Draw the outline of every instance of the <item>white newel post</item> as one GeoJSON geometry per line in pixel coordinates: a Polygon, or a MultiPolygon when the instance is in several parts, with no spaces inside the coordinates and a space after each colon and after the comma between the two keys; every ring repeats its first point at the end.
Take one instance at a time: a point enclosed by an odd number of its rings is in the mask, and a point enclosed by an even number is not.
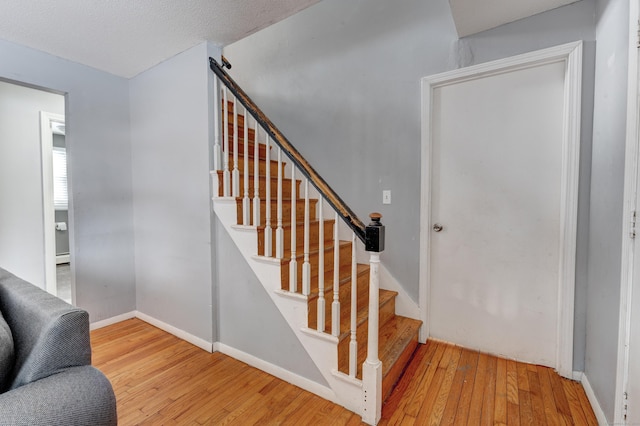
{"type": "Polygon", "coordinates": [[[384,227],[380,221],[382,216],[377,212],[370,215],[372,222],[366,227],[365,236],[365,248],[370,254],[369,308],[367,357],[363,365],[363,406],[362,419],[366,424],[376,425],[381,417],[382,395],[382,362],[378,359],[379,319],[379,276],[380,254],[384,249],[384,227]]]}

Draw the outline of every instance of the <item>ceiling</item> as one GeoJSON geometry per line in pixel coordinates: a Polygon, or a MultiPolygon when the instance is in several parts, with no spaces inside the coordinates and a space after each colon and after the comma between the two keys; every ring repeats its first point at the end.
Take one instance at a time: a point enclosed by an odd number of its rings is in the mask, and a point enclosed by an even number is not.
{"type": "Polygon", "coordinates": [[[453,17],[459,37],[463,37],[486,30],[565,5],[576,2],[578,0],[449,0],[453,17]]]}
{"type": "Polygon", "coordinates": [[[206,40],[221,46],[231,43],[287,17],[319,1],[313,0],[83,0],[0,0],[0,38],[43,51],[120,76],[129,78],[177,54],[206,40]]]}
{"type": "MultiPolygon", "coordinates": [[[[0,38],[39,50],[120,76],[130,78],[179,53],[206,40],[220,46],[229,44],[313,5],[321,0],[66,0],[0,0],[0,38]]],[[[576,0],[449,0],[459,37],[465,36],[569,3],[576,0]]]]}

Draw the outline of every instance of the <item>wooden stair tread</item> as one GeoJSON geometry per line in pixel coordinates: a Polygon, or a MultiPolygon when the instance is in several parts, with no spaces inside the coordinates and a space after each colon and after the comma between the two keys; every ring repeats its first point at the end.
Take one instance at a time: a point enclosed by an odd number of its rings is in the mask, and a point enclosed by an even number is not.
{"type": "MultiPolygon", "coordinates": [[[[350,337],[351,318],[350,315],[350,303],[345,306],[341,305],[340,330],[346,330],[341,333],[339,337],[339,341],[350,337]]],[[[365,298],[362,296],[358,298],[358,308],[356,324],[357,328],[368,321],[368,291],[365,298]],[[367,304],[360,303],[364,300],[367,300],[367,304]]],[[[382,306],[391,301],[397,296],[398,292],[381,289],[379,291],[379,307],[382,308],[382,306]]]]}
{"type": "Polygon", "coordinates": [[[380,346],[379,355],[382,362],[382,400],[385,401],[402,376],[418,345],[418,333],[422,322],[414,319],[397,316],[380,329],[380,336],[389,335],[389,330],[385,327],[390,327],[392,331],[392,338],[388,340],[386,344],[380,346]]]}
{"type": "MultiPolygon", "coordinates": [[[[318,219],[314,219],[309,221],[309,226],[316,225],[321,221],[318,219]]],[[[334,220],[335,219],[324,219],[324,223],[327,224],[333,224],[334,220]]],[[[290,222],[285,224],[283,221],[282,226],[284,228],[291,228],[291,224],[290,222]]],[[[260,225],[256,227],[259,230],[264,230],[266,227],[266,225],[260,225]]],[[[296,222],[296,227],[304,227],[304,223],[302,223],[296,222]]],[[[272,225],[272,230],[274,230],[277,228],[272,225]]],[[[315,243],[316,243],[317,246],[317,240],[315,243]]]]}
{"type": "MultiPolygon", "coordinates": [[[[351,245],[351,241],[340,240],[339,243],[340,248],[343,249],[346,247],[351,245]]],[[[303,253],[296,252],[296,261],[301,264],[304,260],[303,253]]],[[[317,246],[314,248],[309,250],[309,256],[314,255],[319,252],[319,248],[317,246]]],[[[284,257],[281,261],[281,267],[286,264],[287,265],[290,263],[291,259],[284,257]]],[[[325,244],[324,251],[326,252],[335,248],[333,243],[327,247],[325,244]]]]}
{"type": "MultiPolygon", "coordinates": [[[[382,363],[383,391],[383,400],[390,392],[393,386],[401,375],[418,342],[418,332],[422,322],[418,320],[396,315],[379,328],[379,358],[382,363]]],[[[358,365],[357,378],[362,379],[362,365],[366,358],[367,354],[367,345],[358,343],[358,365]]]]}
{"type": "Polygon", "coordinates": [[[380,334],[381,340],[379,356],[383,364],[383,377],[388,373],[398,359],[404,349],[412,340],[417,339],[417,334],[423,321],[397,315],[380,328],[380,334]],[[383,343],[382,336],[388,336],[383,343]],[[393,333],[386,333],[390,330],[393,330],[393,333]]]}
{"type": "MultiPolygon", "coordinates": [[[[351,279],[351,265],[341,266],[339,269],[339,285],[341,286],[350,283],[351,279]]],[[[331,294],[333,291],[333,270],[329,271],[325,271],[325,285],[324,289],[325,295],[325,299],[330,303],[332,300],[329,299],[328,294],[331,294]]],[[[369,265],[363,264],[357,264],[357,275],[359,276],[369,271],[369,265]]],[[[310,301],[318,298],[319,294],[317,291],[310,293],[308,297],[310,301]]]]}

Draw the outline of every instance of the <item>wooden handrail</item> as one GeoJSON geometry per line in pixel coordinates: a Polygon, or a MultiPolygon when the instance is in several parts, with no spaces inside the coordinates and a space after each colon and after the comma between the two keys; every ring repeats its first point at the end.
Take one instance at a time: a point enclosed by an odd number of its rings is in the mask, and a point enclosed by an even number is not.
{"type": "Polygon", "coordinates": [[[210,68],[227,87],[241,103],[244,107],[257,121],[262,127],[298,168],[304,176],[308,178],[313,186],[319,191],[363,243],[367,244],[366,228],[364,224],[357,216],[325,181],[312,167],[274,124],[269,119],[253,101],[226,72],[220,64],[214,59],[210,57],[210,68]]]}

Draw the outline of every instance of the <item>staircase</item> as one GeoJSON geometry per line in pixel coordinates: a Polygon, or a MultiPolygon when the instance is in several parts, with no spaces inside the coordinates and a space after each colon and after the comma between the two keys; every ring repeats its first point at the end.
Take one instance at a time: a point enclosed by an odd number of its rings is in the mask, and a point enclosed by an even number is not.
{"type": "Polygon", "coordinates": [[[378,214],[371,214],[372,223],[366,227],[328,186],[218,64],[211,58],[211,69],[216,73],[215,106],[222,106],[216,114],[217,121],[214,160],[216,170],[212,171],[214,194],[214,211],[329,384],[332,394],[322,395],[362,415],[365,422],[375,425],[380,417],[382,401],[390,394],[417,346],[420,321],[396,315],[396,292],[378,288],[379,251],[384,248],[384,230],[378,214]],[[371,256],[370,264],[357,262],[365,256],[364,248],[357,240],[362,240],[371,256]]]}

